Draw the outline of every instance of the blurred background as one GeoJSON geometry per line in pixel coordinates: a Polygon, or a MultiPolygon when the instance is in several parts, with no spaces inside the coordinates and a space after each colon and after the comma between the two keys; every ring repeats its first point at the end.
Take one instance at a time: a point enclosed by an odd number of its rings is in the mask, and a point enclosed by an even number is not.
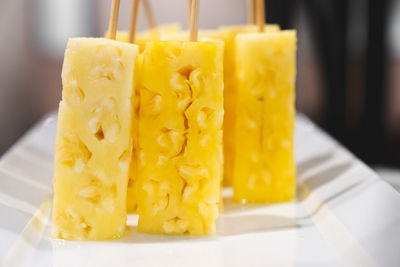
{"type": "MultiPolygon", "coordinates": [[[[367,163],[383,171],[382,166],[390,167],[391,173],[397,174],[396,168],[400,168],[400,0],[267,0],[266,5],[267,22],[281,24],[282,28],[297,28],[299,38],[297,90],[297,109],[308,116],[367,163]]],[[[0,6],[0,155],[4,153],[19,137],[47,113],[56,110],[61,94],[61,70],[64,51],[68,37],[79,36],[102,36],[107,28],[111,0],[1,0],[0,6]]],[[[211,28],[223,25],[246,23],[246,0],[201,0],[200,28],[211,28]]],[[[151,0],[157,24],[178,22],[187,28],[187,0],[151,0]]],[[[121,0],[119,29],[128,29],[131,6],[131,0],[121,0]]],[[[147,28],[145,17],[141,11],[138,24],[140,31],[147,28]]]]}

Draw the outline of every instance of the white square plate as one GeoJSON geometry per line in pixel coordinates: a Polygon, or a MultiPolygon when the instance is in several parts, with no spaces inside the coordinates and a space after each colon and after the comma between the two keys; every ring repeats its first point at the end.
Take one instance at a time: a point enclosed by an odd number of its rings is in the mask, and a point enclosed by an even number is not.
{"type": "Polygon", "coordinates": [[[167,266],[378,266],[400,266],[400,195],[390,186],[384,182],[370,169],[304,117],[298,115],[296,129],[296,157],[298,177],[297,201],[290,203],[265,206],[259,205],[236,205],[231,202],[231,190],[225,189],[224,194],[225,210],[217,222],[217,235],[210,237],[175,237],[138,234],[136,230],[137,215],[128,216],[128,233],[123,239],[105,242],[79,242],[50,240],[54,136],[56,132],[56,115],[52,114],[40,122],[0,159],[0,261],[5,266],[167,266]]]}

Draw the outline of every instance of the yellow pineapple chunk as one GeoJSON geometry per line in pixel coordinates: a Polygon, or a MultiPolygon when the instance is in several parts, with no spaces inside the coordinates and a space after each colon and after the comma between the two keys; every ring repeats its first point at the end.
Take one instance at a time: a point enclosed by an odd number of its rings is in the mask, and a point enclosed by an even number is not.
{"type": "MultiPolygon", "coordinates": [[[[234,156],[235,152],[234,147],[235,139],[234,135],[235,131],[235,111],[237,88],[238,84],[235,75],[235,38],[237,34],[249,32],[256,32],[257,28],[256,25],[247,25],[243,26],[231,26],[221,27],[218,32],[219,38],[225,42],[224,59],[224,108],[225,112],[223,126],[224,169],[224,177],[223,179],[224,185],[228,186],[232,185],[232,181],[234,164],[234,156]]],[[[276,32],[280,30],[279,25],[266,25],[265,30],[267,33],[272,32],[276,32]]],[[[213,38],[218,38],[216,34],[213,34],[209,36],[213,38]]]]}
{"type": "MultiPolygon", "coordinates": [[[[232,181],[234,161],[234,152],[235,114],[235,110],[237,81],[235,69],[235,38],[238,33],[246,33],[257,32],[257,25],[237,25],[235,26],[225,26],[221,27],[217,30],[199,30],[199,38],[202,40],[211,39],[224,41],[224,112],[223,133],[224,164],[223,181],[224,185],[228,186],[232,185],[232,181]]],[[[163,35],[163,39],[168,40],[186,40],[189,38],[189,34],[186,30],[182,32],[168,32],[163,35]]],[[[279,25],[269,24],[265,26],[265,32],[278,32],[280,29],[279,25]]]]}
{"type": "Polygon", "coordinates": [[[69,40],[65,55],[62,73],[63,93],[59,108],[55,153],[54,194],[53,224],[52,233],[54,238],[77,240],[100,240],[117,238],[123,235],[126,223],[126,203],[127,187],[132,155],[132,116],[133,110],[131,101],[133,97],[135,59],[138,52],[138,46],[101,38],[73,38],[69,40]]]}
{"type": "MultiPolygon", "coordinates": [[[[155,41],[163,39],[165,35],[177,33],[179,32],[181,28],[180,24],[174,23],[159,26],[156,28],[144,31],[138,33],[135,38],[135,42],[139,47],[140,52],[144,52],[143,51],[147,43],[151,41],[155,41]]],[[[137,210],[137,187],[135,183],[135,180],[137,176],[137,150],[138,144],[134,143],[132,170],[128,185],[127,208],[128,213],[135,213],[137,210]]],[[[118,31],[116,36],[116,40],[124,42],[129,42],[129,35],[128,31],[118,31]]],[[[136,90],[136,96],[134,105],[136,111],[140,105],[139,101],[139,97],[140,92],[136,90]]],[[[138,116],[138,112],[135,111],[133,121],[135,125],[138,123],[138,119],[134,118],[138,116]]],[[[140,61],[141,56],[138,56],[137,65],[136,70],[140,69],[141,59],[140,61]]],[[[138,135],[137,131],[138,127],[133,127],[133,137],[138,135]]]]}
{"type": "MultiPolygon", "coordinates": [[[[165,35],[179,32],[181,28],[180,24],[174,23],[176,24],[170,24],[162,25],[153,29],[152,29],[145,31],[140,32],[136,35],[135,40],[135,44],[139,45],[139,48],[141,52],[143,51],[145,47],[147,42],[154,41],[162,40],[164,36],[165,35]]],[[[118,31],[116,36],[116,40],[124,42],[128,42],[129,38],[129,34],[128,31],[118,31]]]]}
{"type": "Polygon", "coordinates": [[[214,233],[220,198],[220,182],[222,174],[222,137],[223,103],[223,42],[201,42],[159,41],[148,43],[143,53],[143,60],[139,87],[141,99],[139,129],[139,176],[137,182],[139,188],[138,209],[139,218],[138,231],[155,234],[180,234],[203,235],[214,233]]]}
{"type": "Polygon", "coordinates": [[[274,33],[259,33],[239,34],[236,38],[236,62],[238,82],[235,135],[235,165],[233,171],[233,179],[234,199],[239,202],[258,203],[272,203],[292,200],[295,195],[295,167],[293,151],[294,147],[295,99],[296,51],[296,31],[281,31],[274,33]]]}

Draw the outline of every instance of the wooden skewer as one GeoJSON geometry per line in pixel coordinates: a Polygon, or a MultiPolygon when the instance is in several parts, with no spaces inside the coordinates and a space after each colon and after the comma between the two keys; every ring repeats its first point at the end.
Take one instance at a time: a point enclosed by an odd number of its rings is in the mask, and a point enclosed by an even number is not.
{"type": "Polygon", "coordinates": [[[191,4],[190,5],[191,9],[190,16],[190,36],[189,40],[192,42],[196,42],[198,38],[198,34],[199,14],[199,7],[200,3],[198,2],[201,0],[191,0],[191,4]]]}
{"type": "Polygon", "coordinates": [[[248,0],[248,8],[247,6],[248,14],[248,23],[251,24],[256,24],[255,13],[255,0],[248,0]]]}
{"type": "Polygon", "coordinates": [[[188,22],[187,20],[188,24],[188,28],[190,28],[191,18],[190,16],[191,14],[192,0],[188,0],[187,3],[188,1],[188,22]]]}
{"type": "Polygon", "coordinates": [[[256,4],[256,10],[257,18],[256,16],[258,28],[259,33],[260,32],[264,32],[265,24],[265,11],[264,0],[257,0],[256,4]]]}
{"type": "Polygon", "coordinates": [[[150,0],[144,0],[143,2],[143,6],[147,21],[149,28],[152,29],[156,27],[156,23],[154,17],[150,2],[150,0]]]}
{"type": "Polygon", "coordinates": [[[115,40],[116,38],[117,27],[118,21],[119,8],[120,4],[120,0],[113,0],[112,3],[110,16],[109,21],[109,26],[108,30],[109,36],[110,39],[115,40]]]}
{"type": "Polygon", "coordinates": [[[130,23],[129,37],[129,41],[130,43],[134,43],[135,39],[136,29],[138,15],[138,11],[140,0],[133,0],[132,7],[132,11],[130,23]]]}

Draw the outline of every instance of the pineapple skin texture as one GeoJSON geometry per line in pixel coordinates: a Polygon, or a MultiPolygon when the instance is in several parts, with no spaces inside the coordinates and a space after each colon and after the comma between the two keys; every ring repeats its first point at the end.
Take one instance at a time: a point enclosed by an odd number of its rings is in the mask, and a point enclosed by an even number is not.
{"type": "Polygon", "coordinates": [[[235,163],[233,180],[234,200],[243,203],[270,203],[290,201],[295,197],[295,165],[293,152],[294,148],[295,100],[296,52],[296,31],[281,31],[276,33],[265,33],[241,34],[236,37],[236,60],[238,83],[236,132],[235,130],[236,146],[235,163]]]}
{"type": "Polygon", "coordinates": [[[134,82],[134,70],[135,58],[138,52],[138,46],[99,38],[73,38],[69,40],[65,54],[62,73],[63,93],[59,108],[57,133],[56,137],[55,156],[53,219],[52,236],[56,238],[74,240],[102,240],[120,238],[124,233],[126,222],[126,205],[127,185],[130,172],[133,142],[132,137],[132,102],[134,82]]]}
{"type": "Polygon", "coordinates": [[[223,42],[197,42],[161,41],[148,43],[144,52],[139,89],[141,100],[139,128],[139,175],[137,184],[139,188],[138,212],[139,216],[138,231],[146,233],[176,235],[184,234],[197,235],[206,235],[214,233],[220,198],[220,185],[222,173],[222,161],[223,83],[223,42]]]}

